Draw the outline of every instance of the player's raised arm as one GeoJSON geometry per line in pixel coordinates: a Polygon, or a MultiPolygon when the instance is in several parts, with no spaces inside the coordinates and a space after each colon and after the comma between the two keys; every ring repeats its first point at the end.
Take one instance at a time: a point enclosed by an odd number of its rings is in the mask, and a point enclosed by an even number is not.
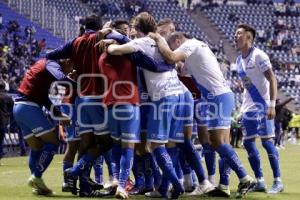
{"type": "MultiPolygon", "coordinates": [[[[159,50],[165,59],[169,64],[174,64],[180,61],[184,61],[187,57],[186,54],[180,51],[172,51],[169,47],[167,43],[165,42],[164,38],[157,33],[150,33],[149,36],[150,37],[155,40],[157,45],[158,45],[159,50]]],[[[172,39],[171,37],[170,39],[172,39]]]]}
{"type": "Polygon", "coordinates": [[[133,47],[129,44],[117,45],[119,44],[112,44],[107,48],[107,52],[112,55],[122,55],[131,53],[136,52],[135,48],[133,47]]]}

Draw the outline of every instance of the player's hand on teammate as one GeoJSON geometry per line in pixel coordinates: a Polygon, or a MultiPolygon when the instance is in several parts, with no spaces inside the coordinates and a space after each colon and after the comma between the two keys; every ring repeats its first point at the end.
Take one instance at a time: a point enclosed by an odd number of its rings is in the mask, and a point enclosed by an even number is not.
{"type": "Polygon", "coordinates": [[[112,32],[112,29],[109,27],[105,27],[107,28],[104,28],[99,31],[98,30],[98,35],[100,40],[104,39],[106,35],[112,32]]]}
{"type": "Polygon", "coordinates": [[[100,53],[101,52],[106,52],[109,45],[113,44],[117,44],[117,42],[115,40],[111,39],[104,39],[100,41],[94,46],[99,46],[100,53]]]}
{"type": "Polygon", "coordinates": [[[151,32],[148,34],[149,37],[156,41],[158,41],[160,37],[161,37],[159,33],[155,33],[151,32]]]}
{"type": "Polygon", "coordinates": [[[269,119],[270,120],[275,118],[276,114],[276,112],[275,107],[269,107],[267,113],[267,119],[269,119]]]}
{"type": "Polygon", "coordinates": [[[77,74],[76,70],[74,70],[67,75],[69,79],[70,78],[72,80],[76,80],[77,76],[77,74]]]}

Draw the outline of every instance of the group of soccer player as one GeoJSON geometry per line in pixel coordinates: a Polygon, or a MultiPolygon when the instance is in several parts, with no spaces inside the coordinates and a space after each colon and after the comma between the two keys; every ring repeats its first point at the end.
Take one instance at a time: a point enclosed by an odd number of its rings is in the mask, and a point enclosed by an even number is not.
{"type": "Polygon", "coordinates": [[[259,153],[255,144],[255,138],[260,136],[267,152],[274,177],[274,183],[269,192],[275,194],[283,191],[283,185],[280,177],[279,156],[272,140],[274,131],[275,104],[277,85],[268,56],[262,51],[254,47],[255,29],[245,24],[238,26],[235,35],[236,48],[242,53],[237,59],[238,72],[244,83],[244,96],[241,119],[244,129],[244,146],[248,153],[248,158],[257,180],[249,176],[235,151],[229,143],[230,135],[231,115],[234,108],[234,95],[223,76],[217,59],[206,43],[190,37],[186,33],[175,31],[175,24],[167,18],[157,23],[149,13],[143,12],[134,17],[130,23],[122,20],[107,23],[103,27],[100,19],[94,16],[86,17],[85,32],[66,44],[48,53],[45,58],[38,61],[27,71],[19,88],[19,94],[15,100],[14,115],[30,148],[29,163],[31,174],[28,183],[34,193],[41,195],[52,195],[53,191],[47,187],[42,178],[44,172],[50,164],[57,149],[59,142],[52,122],[45,116],[43,106],[50,112],[52,118],[59,121],[66,128],[68,145],[63,161],[64,181],[62,190],[77,194],[77,180],[79,180],[79,196],[84,197],[100,197],[114,194],[116,198],[125,199],[134,194],[144,194],[148,197],[156,197],[176,199],[185,192],[190,195],[203,195],[230,197],[229,180],[232,169],[240,180],[236,195],[237,199],[243,197],[250,191],[266,192],[267,188],[264,180],[259,153]],[[107,163],[112,183],[109,191],[103,192],[90,179],[91,167],[95,165],[95,174],[98,178],[98,182],[102,182],[98,169],[103,161],[103,155],[107,163]],[[53,105],[49,98],[48,92],[54,83],[62,85],[67,89],[61,106],[53,105]],[[194,132],[202,145],[207,168],[208,176],[202,166],[201,157],[193,143],[194,132]],[[220,181],[217,187],[215,182],[216,152],[219,156],[220,181]],[[132,170],[135,180],[135,186],[129,190],[126,186],[132,170]],[[77,153],[78,161],[74,162],[77,153]]]}

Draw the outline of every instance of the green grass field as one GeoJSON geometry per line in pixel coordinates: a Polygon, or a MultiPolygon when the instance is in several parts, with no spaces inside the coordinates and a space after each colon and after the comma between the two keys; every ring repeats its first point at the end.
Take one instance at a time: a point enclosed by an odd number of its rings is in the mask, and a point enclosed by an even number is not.
{"type": "MultiPolygon", "coordinates": [[[[67,200],[77,198],[67,193],[61,193],[62,173],[61,165],[63,156],[57,155],[49,168],[44,175],[44,179],[48,186],[56,192],[56,197],[41,197],[32,195],[31,190],[26,184],[27,179],[29,176],[29,170],[27,166],[27,157],[8,158],[1,160],[2,164],[0,167],[0,200],[32,200],[41,198],[46,199],[63,199],[67,200]]],[[[288,145],[286,150],[280,150],[282,172],[282,176],[285,187],[285,191],[278,195],[270,195],[263,193],[251,193],[247,195],[247,199],[259,200],[260,199],[273,199],[296,200],[300,199],[300,145],[288,145]]],[[[272,183],[272,175],[266,155],[265,151],[260,147],[260,152],[262,153],[263,167],[267,184],[270,187],[272,183]]],[[[239,148],[238,152],[240,157],[251,175],[253,175],[248,162],[245,150],[239,148]]],[[[236,190],[238,181],[234,173],[231,175],[231,182],[232,198],[234,198],[234,193],[236,190]]],[[[208,199],[210,198],[197,196],[193,197],[186,197],[184,195],[181,199],[196,199],[203,198],[208,199]]],[[[131,199],[145,199],[144,195],[143,196],[131,197],[131,199]]]]}

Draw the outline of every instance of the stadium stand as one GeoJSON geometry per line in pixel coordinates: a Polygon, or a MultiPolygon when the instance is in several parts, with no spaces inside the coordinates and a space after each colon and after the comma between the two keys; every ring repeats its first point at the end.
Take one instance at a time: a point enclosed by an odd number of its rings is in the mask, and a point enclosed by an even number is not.
{"type": "MultiPolygon", "coordinates": [[[[20,26],[20,30],[22,30],[22,33],[26,26],[33,27],[34,27],[35,31],[35,35],[34,37],[38,40],[40,40],[44,38],[47,38],[47,48],[51,48],[52,49],[62,44],[63,42],[63,40],[54,36],[49,32],[43,29],[37,24],[36,24],[25,18],[21,15],[17,13],[8,7],[3,3],[0,2],[0,13],[2,14],[3,20],[3,24],[7,24],[9,21],[16,20],[20,26]]],[[[1,31],[3,34],[3,29],[1,31]]]]}

